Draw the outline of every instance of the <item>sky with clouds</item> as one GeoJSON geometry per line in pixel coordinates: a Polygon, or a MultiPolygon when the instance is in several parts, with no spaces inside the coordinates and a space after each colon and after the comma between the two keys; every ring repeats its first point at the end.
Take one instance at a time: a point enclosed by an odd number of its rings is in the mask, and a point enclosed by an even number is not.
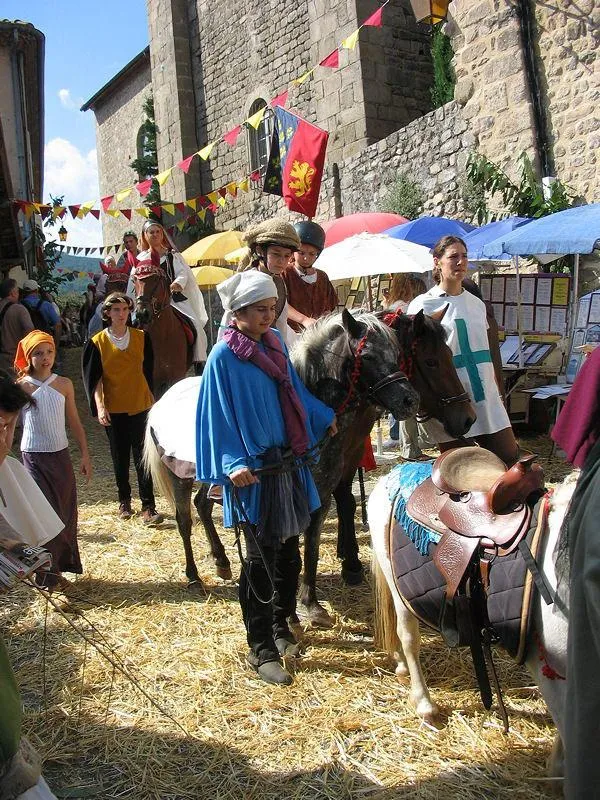
{"type": "MultiPolygon", "coordinates": [[[[148,33],[145,0],[104,0],[100,3],[70,0],[54,3],[47,0],[0,0],[0,14],[4,19],[28,21],[45,34],[45,134],[44,201],[49,201],[50,195],[64,195],[64,204],[75,204],[97,199],[99,195],[96,154],[95,123],[93,112],[79,110],[84,101],[88,99],[148,44],[148,33]]],[[[67,214],[63,221],[69,232],[68,243],[77,246],[90,246],[102,244],[101,225],[89,214],[84,220],[73,220],[67,214]]]]}

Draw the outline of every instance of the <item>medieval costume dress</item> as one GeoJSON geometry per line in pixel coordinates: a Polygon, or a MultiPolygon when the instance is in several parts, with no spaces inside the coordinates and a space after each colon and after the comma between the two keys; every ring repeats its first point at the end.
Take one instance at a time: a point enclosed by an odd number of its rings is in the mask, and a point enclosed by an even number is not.
{"type": "MultiPolygon", "coordinates": [[[[320,499],[309,467],[305,465],[286,473],[259,477],[261,482],[235,489],[229,476],[244,467],[252,470],[281,461],[283,455],[291,446],[292,460],[307,454],[324,435],[334,418],[334,411],[308,392],[293,368],[280,334],[271,327],[258,342],[243,334],[234,324],[226,330],[222,340],[211,350],[202,379],[198,404],[196,459],[198,480],[223,486],[224,526],[243,528],[246,548],[238,592],[251,653],[247,658],[255,668],[279,659],[277,640],[293,640],[286,620],[295,610],[297,585],[300,570],[299,535],[308,525],[310,513],[320,507],[320,499]]],[[[275,297],[276,289],[271,277],[250,270],[233,276],[217,288],[229,312],[245,307],[230,300],[238,285],[262,288],[262,294],[247,293],[245,306],[265,298],[265,284],[268,297],[275,297]]]]}
{"type": "MultiPolygon", "coordinates": [[[[290,266],[282,276],[286,286],[288,303],[300,313],[313,319],[317,319],[325,314],[332,312],[337,309],[338,301],[336,292],[327,275],[321,270],[316,269],[312,274],[306,275],[302,274],[295,266],[290,266]]],[[[303,326],[288,319],[288,325],[297,333],[302,332],[303,326]]]]}
{"type": "MultiPolygon", "coordinates": [[[[168,276],[170,283],[176,281],[181,287],[182,292],[171,296],[171,305],[174,309],[190,319],[196,333],[196,339],[194,344],[193,357],[193,362],[205,362],[207,357],[207,337],[204,329],[208,319],[203,298],[190,267],[186,263],[180,253],[174,250],[170,250],[160,258],[160,266],[168,276]]],[[[150,250],[145,250],[137,255],[137,264],[154,263],[153,258],[157,259],[157,255],[150,250]]],[[[131,270],[127,293],[135,302],[135,293],[133,285],[133,279],[137,266],[131,270]]]]}
{"type": "Polygon", "coordinates": [[[568,699],[566,710],[564,743],[566,770],[565,796],[571,800],[599,797],[600,788],[600,497],[600,347],[586,359],[552,432],[552,438],[565,451],[568,461],[583,468],[563,524],[556,562],[560,596],[568,595],[569,623],[567,651],[567,676],[568,699]],[[568,586],[565,592],[563,582],[568,586]]]}
{"type": "MultiPolygon", "coordinates": [[[[407,314],[415,314],[422,310],[429,315],[448,306],[441,323],[447,333],[447,343],[452,351],[454,363],[459,378],[465,390],[469,395],[478,419],[469,430],[469,438],[496,433],[511,426],[510,421],[499,392],[488,337],[488,325],[484,303],[465,289],[458,295],[447,295],[440,286],[435,286],[426,293],[412,300],[407,310],[407,314]]],[[[453,441],[437,420],[431,420],[427,425],[428,434],[438,443],[453,441]]]]}

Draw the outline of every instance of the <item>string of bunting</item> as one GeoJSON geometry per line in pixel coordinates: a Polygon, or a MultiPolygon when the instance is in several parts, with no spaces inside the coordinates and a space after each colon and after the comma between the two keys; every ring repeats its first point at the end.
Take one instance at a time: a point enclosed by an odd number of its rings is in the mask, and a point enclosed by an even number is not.
{"type": "MultiPolygon", "coordinates": [[[[45,219],[50,216],[61,219],[69,212],[74,219],[81,219],[91,213],[98,220],[101,212],[117,219],[122,215],[130,221],[134,213],[147,218],[151,213],[160,218],[163,212],[176,217],[176,210],[184,214],[187,206],[200,216],[200,211],[217,211],[225,205],[226,196],[236,197],[238,190],[248,191],[250,181],[259,181],[261,176],[257,171],[240,182],[233,181],[208,194],[179,202],[162,202],[152,207],[110,208],[113,202],[121,203],[129,197],[135,189],[142,198],[147,196],[155,179],[162,188],[170,177],[174,169],[179,169],[187,174],[194,158],[198,157],[204,161],[208,160],[213,150],[221,141],[232,147],[236,147],[243,125],[257,130],[262,121],[268,107],[283,107],[287,104],[290,87],[299,87],[309,79],[318,67],[340,69],[340,54],[342,50],[355,50],[362,27],[382,27],[383,10],[390,0],[386,1],[365,20],[331,52],[310,69],[291,81],[287,88],[271,100],[268,105],[263,107],[239,124],[195,152],[155,176],[139,182],[132,186],[96,200],[65,206],[57,206],[14,199],[14,204],[29,220],[34,213],[45,219]]],[[[175,225],[182,228],[185,223],[185,219],[175,225]]]]}

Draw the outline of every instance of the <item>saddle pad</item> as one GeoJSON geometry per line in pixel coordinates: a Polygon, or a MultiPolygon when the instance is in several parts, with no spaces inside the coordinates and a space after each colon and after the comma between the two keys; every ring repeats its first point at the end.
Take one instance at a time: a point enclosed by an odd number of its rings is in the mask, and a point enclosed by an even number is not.
{"type": "Polygon", "coordinates": [[[196,341],[197,333],[193,324],[189,317],[188,317],[176,307],[172,306],[176,316],[183,327],[189,347],[193,347],[196,341]]]}
{"type": "Polygon", "coordinates": [[[389,500],[392,505],[394,517],[421,554],[427,556],[430,543],[438,543],[440,535],[427,525],[427,519],[423,520],[412,517],[407,508],[408,501],[414,494],[417,489],[430,479],[432,468],[432,462],[407,462],[395,466],[388,475],[386,485],[389,500]]]}
{"type": "MultiPolygon", "coordinates": [[[[499,639],[499,643],[518,663],[522,663],[526,655],[525,648],[534,589],[533,579],[520,552],[516,550],[508,555],[496,558],[490,569],[487,609],[489,621],[499,639]]],[[[430,545],[428,555],[422,555],[405,533],[400,524],[393,517],[390,524],[389,537],[389,553],[395,585],[405,604],[420,621],[439,632],[439,623],[446,583],[431,558],[436,545],[430,545]]],[[[540,549],[547,517],[546,497],[543,497],[533,509],[529,531],[525,540],[536,558],[540,549]]]]}

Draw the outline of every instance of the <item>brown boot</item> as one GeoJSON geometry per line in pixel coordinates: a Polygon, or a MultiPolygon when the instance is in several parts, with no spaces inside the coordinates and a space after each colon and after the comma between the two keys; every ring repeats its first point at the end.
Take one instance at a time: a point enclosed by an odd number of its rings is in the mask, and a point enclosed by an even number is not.
{"type": "Polygon", "coordinates": [[[153,526],[161,524],[164,520],[164,518],[161,514],[157,512],[155,508],[147,508],[142,511],[142,521],[145,526],[153,526]]]}

